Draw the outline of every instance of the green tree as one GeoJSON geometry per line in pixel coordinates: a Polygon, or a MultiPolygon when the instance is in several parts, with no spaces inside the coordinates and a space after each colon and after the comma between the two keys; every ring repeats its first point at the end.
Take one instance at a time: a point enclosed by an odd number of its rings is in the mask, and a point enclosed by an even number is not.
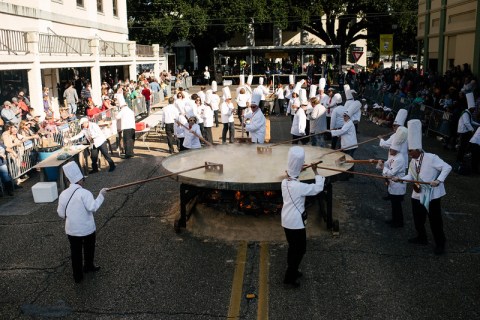
{"type": "Polygon", "coordinates": [[[157,43],[168,46],[179,40],[188,40],[194,45],[197,52],[200,66],[209,65],[213,62],[212,49],[232,38],[235,33],[246,34],[250,23],[261,24],[269,23],[281,29],[290,28],[304,29],[318,36],[327,44],[341,45],[343,50],[342,56],[345,62],[347,47],[358,39],[366,39],[379,30],[378,23],[387,24],[396,21],[399,26],[398,35],[406,33],[412,36],[404,38],[412,40],[416,26],[416,6],[413,0],[398,2],[391,0],[384,1],[374,0],[344,1],[278,0],[248,0],[244,1],[230,0],[127,0],[129,19],[130,38],[140,43],[157,43]],[[367,35],[358,34],[362,30],[368,30],[367,35]]]}

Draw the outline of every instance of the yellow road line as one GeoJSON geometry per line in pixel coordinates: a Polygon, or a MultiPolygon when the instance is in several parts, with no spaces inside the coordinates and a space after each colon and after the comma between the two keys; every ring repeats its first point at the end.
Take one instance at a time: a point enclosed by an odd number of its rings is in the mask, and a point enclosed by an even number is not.
{"type": "Polygon", "coordinates": [[[245,269],[247,252],[247,241],[242,241],[239,246],[238,249],[232,287],[228,315],[228,319],[239,319],[240,313],[240,308],[242,297],[244,273],[245,269]]]}
{"type": "Polygon", "coordinates": [[[258,302],[257,313],[257,320],[268,320],[269,286],[268,279],[269,281],[269,246],[267,242],[260,242],[260,254],[259,277],[258,302]]]}

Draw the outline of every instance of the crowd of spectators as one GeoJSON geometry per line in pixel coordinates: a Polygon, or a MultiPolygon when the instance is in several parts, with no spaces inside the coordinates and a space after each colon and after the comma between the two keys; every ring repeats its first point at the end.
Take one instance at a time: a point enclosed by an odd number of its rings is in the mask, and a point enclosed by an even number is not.
{"type": "MultiPolygon", "coordinates": [[[[359,81],[355,84],[356,79],[351,79],[362,95],[367,86],[373,87],[374,90],[387,94],[389,98],[404,102],[403,104],[409,108],[411,113],[424,115],[425,118],[421,119],[425,127],[429,125],[428,121],[437,121],[439,125],[436,129],[445,149],[458,151],[460,144],[459,120],[468,108],[466,95],[473,92],[475,104],[474,108],[469,109],[472,124],[480,123],[480,96],[476,78],[471,71],[468,64],[461,66],[456,66],[448,70],[443,75],[433,72],[420,73],[413,69],[403,69],[395,70],[391,69],[377,70],[366,72],[366,81],[359,81]]],[[[378,105],[373,105],[370,111],[380,123],[390,123],[392,118],[391,109],[384,105],[380,105],[382,101],[377,101],[378,105]]]]}
{"type": "MultiPolygon", "coordinates": [[[[101,85],[101,105],[96,105],[92,98],[91,83],[87,80],[77,78],[66,82],[62,100],[60,106],[53,105],[48,86],[43,89],[43,108],[33,108],[24,89],[15,92],[10,89],[8,97],[3,93],[4,100],[0,108],[0,176],[8,194],[11,194],[9,186],[12,180],[17,188],[24,181],[28,179],[28,175],[24,174],[14,180],[7,169],[9,159],[18,163],[18,167],[27,165],[23,156],[25,149],[34,155],[37,148],[31,147],[50,147],[63,141],[57,137],[64,125],[85,116],[92,119],[97,115],[112,109],[118,110],[128,102],[141,97],[145,97],[146,113],[149,114],[153,95],[163,90],[166,97],[170,78],[169,72],[163,71],[160,76],[160,82],[150,73],[145,72],[139,75],[137,80],[129,80],[121,81],[111,86],[105,80],[101,85]]],[[[34,165],[37,160],[36,156],[29,156],[30,165],[34,165]]]]}

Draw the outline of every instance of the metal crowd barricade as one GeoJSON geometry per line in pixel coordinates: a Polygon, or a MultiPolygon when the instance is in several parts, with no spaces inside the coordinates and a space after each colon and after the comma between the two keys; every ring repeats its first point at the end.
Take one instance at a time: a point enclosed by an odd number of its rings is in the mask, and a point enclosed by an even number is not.
{"type": "Polygon", "coordinates": [[[25,142],[23,147],[19,148],[17,147],[13,148],[17,155],[17,158],[13,157],[8,153],[6,154],[8,171],[12,179],[16,179],[20,177],[30,171],[37,162],[38,155],[35,149],[35,143],[30,140],[25,142]]]}
{"type": "Polygon", "coordinates": [[[134,99],[132,99],[128,97],[126,100],[128,107],[130,107],[134,112],[136,117],[137,116],[141,114],[147,113],[145,99],[143,96],[141,96],[134,99]]]}
{"type": "Polygon", "coordinates": [[[154,92],[152,95],[152,102],[151,100],[152,106],[155,105],[159,104],[164,98],[163,90],[158,91],[160,92],[154,92]]]}
{"type": "Polygon", "coordinates": [[[433,133],[439,134],[447,138],[450,134],[451,113],[440,110],[434,109],[430,107],[426,107],[429,111],[428,121],[427,126],[428,131],[435,132],[433,133]]]}

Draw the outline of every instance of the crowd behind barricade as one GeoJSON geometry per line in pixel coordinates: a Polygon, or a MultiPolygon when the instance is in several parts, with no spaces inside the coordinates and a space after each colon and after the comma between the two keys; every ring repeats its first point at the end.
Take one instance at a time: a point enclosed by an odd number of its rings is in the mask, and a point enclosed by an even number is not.
{"type": "Polygon", "coordinates": [[[436,135],[446,149],[457,153],[457,162],[453,169],[460,173],[478,172],[478,142],[470,142],[480,122],[480,101],[479,88],[475,77],[471,72],[467,64],[462,67],[458,66],[446,72],[443,76],[433,73],[420,74],[415,70],[400,70],[386,69],[381,71],[377,70],[369,74],[367,82],[363,87],[358,83],[353,83],[360,93],[369,100],[369,108],[364,110],[364,114],[372,121],[380,125],[391,126],[394,118],[400,109],[406,109],[408,113],[408,119],[418,119],[422,121],[424,134],[431,134],[436,135]]]}
{"type": "MultiPolygon", "coordinates": [[[[82,128],[79,120],[83,117],[88,117],[89,121],[100,124],[103,132],[107,139],[117,135],[117,121],[116,116],[122,106],[126,104],[135,116],[148,115],[152,105],[158,104],[163,99],[164,95],[168,96],[170,86],[167,80],[168,74],[164,71],[161,75],[161,84],[153,77],[142,74],[138,77],[138,81],[132,80],[121,81],[111,86],[106,81],[102,82],[101,93],[101,105],[95,105],[91,95],[91,86],[88,81],[82,82],[81,89],[75,81],[67,82],[63,93],[64,103],[63,107],[59,108],[52,104],[48,88],[43,88],[43,108],[35,108],[31,105],[24,89],[17,92],[10,91],[10,96],[5,96],[5,100],[0,108],[1,115],[0,122],[0,175],[1,179],[0,190],[1,196],[5,193],[12,195],[15,188],[21,188],[20,184],[30,177],[26,174],[40,161],[39,152],[51,152],[64,146],[67,140],[81,132],[82,128]]],[[[117,150],[121,144],[117,137],[117,150]]]]}

